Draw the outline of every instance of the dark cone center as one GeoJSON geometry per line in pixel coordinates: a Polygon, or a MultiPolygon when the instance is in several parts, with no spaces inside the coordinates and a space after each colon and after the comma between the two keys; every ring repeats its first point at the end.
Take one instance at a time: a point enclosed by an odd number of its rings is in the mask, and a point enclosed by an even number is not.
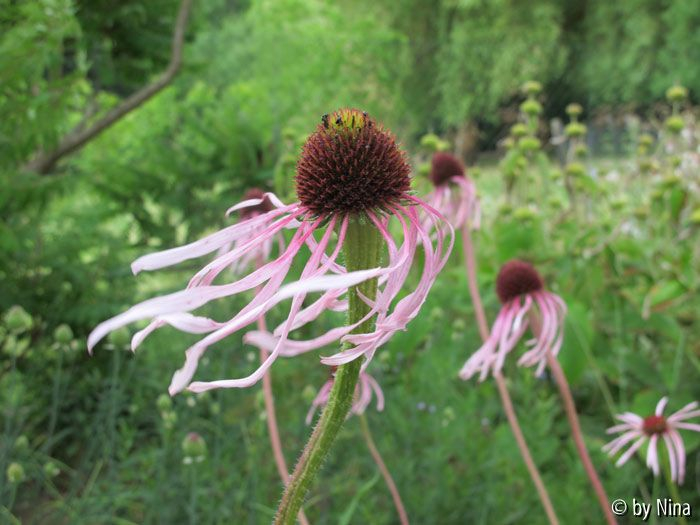
{"type": "Polygon", "coordinates": [[[667,423],[666,418],[662,416],[652,415],[653,416],[646,417],[643,422],[643,429],[644,433],[650,436],[656,434],[663,434],[667,429],[667,423]]]}
{"type": "Polygon", "coordinates": [[[544,285],[542,279],[533,266],[526,262],[519,260],[511,260],[502,266],[496,281],[496,287],[497,295],[503,304],[521,295],[535,292],[543,289],[544,285]]]}
{"type": "Polygon", "coordinates": [[[463,165],[459,159],[450,153],[442,152],[438,152],[433,155],[430,176],[433,183],[436,186],[447,184],[449,180],[456,176],[465,176],[465,170],[463,165]]]}
{"type": "Polygon", "coordinates": [[[398,146],[393,135],[374,122],[366,113],[353,109],[344,109],[323,117],[321,123],[303,146],[302,152],[297,164],[296,188],[299,201],[315,215],[357,213],[369,210],[381,210],[400,202],[410,189],[410,168],[405,154],[398,146]]]}
{"type": "Polygon", "coordinates": [[[250,188],[244,195],[242,200],[261,199],[265,198],[260,204],[240,209],[239,214],[242,219],[249,218],[255,214],[262,214],[270,211],[273,209],[273,205],[265,195],[264,191],[258,188],[250,188]]]}

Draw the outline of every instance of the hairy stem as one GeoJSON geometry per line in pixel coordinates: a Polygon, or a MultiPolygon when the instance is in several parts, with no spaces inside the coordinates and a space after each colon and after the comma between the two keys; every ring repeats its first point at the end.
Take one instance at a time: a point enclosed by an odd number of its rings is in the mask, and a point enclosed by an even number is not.
{"type": "MultiPolygon", "coordinates": [[[[308,491],[350,411],[363,359],[359,358],[337,368],[328,401],[312,434],[304,449],[284,492],[274,523],[278,525],[292,525],[308,491]]],[[[382,250],[382,238],[380,233],[370,221],[363,217],[350,217],[343,248],[347,272],[379,267],[382,250]]],[[[370,307],[361,298],[358,292],[371,300],[376,299],[377,283],[376,277],[348,289],[348,323],[353,324],[359,321],[370,311],[370,307]]],[[[363,333],[371,331],[374,326],[374,318],[370,318],[354,329],[352,333],[363,333]]]]}
{"type": "Polygon", "coordinates": [[[359,415],[362,432],[368,448],[376,464],[380,471],[391,494],[398,514],[401,525],[409,525],[408,517],[400,496],[398,489],[375,444],[370,431],[365,414],[359,415]]]}
{"type": "MultiPolygon", "coordinates": [[[[505,379],[501,372],[497,371],[494,375],[504,411],[529,474],[535,487],[546,514],[551,525],[558,525],[559,522],[547,490],[531,454],[523,434],[511,400],[505,379]]],[[[480,334],[483,341],[487,340],[489,336],[488,324],[481,299],[476,274],[476,264],[470,226],[467,220],[462,229],[463,246],[468,285],[480,334]]]]}

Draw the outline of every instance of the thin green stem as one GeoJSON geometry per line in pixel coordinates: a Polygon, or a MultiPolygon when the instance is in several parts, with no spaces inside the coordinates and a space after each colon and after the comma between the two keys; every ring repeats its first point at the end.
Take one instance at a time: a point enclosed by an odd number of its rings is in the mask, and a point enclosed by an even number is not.
{"type": "MultiPolygon", "coordinates": [[[[673,503],[682,503],[681,497],[677,486],[672,478],[669,461],[666,456],[659,454],[662,463],[666,485],[671,497],[673,503]]],[[[679,515],[678,518],[678,523],[682,525],[687,525],[687,521],[683,515],[679,515]]]]}
{"type": "MultiPolygon", "coordinates": [[[[329,399],[285,489],[274,523],[278,525],[293,525],[307,493],[323,462],[327,456],[351,408],[354,394],[362,363],[362,359],[357,359],[338,367],[329,399]]],[[[347,271],[354,271],[379,267],[383,247],[381,234],[373,224],[364,217],[352,217],[349,222],[343,248],[347,271]]],[[[371,309],[361,297],[360,293],[370,300],[376,299],[377,279],[371,279],[348,289],[348,323],[353,324],[364,318],[371,309]]],[[[370,318],[354,329],[352,333],[364,333],[372,330],[374,326],[374,318],[370,318]]]]}

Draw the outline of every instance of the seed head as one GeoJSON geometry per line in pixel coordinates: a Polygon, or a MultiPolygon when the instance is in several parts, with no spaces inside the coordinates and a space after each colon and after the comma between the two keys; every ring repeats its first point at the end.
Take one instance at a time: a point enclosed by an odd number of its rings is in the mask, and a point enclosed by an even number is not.
{"type": "Polygon", "coordinates": [[[433,155],[430,177],[436,187],[447,183],[452,177],[459,176],[465,177],[465,168],[459,159],[450,153],[442,152],[438,152],[433,155]]]}
{"type": "Polygon", "coordinates": [[[503,304],[521,295],[538,291],[543,289],[544,285],[543,281],[539,274],[532,265],[526,262],[516,259],[505,263],[501,268],[497,277],[496,284],[497,295],[503,304]]]}
{"type": "Polygon", "coordinates": [[[265,192],[258,188],[250,188],[244,195],[242,200],[263,199],[263,200],[260,204],[241,209],[239,212],[241,219],[249,218],[254,214],[262,214],[271,211],[273,208],[272,204],[266,196],[265,198],[265,192]]]}
{"type": "Polygon", "coordinates": [[[656,434],[660,434],[664,433],[667,429],[667,425],[665,417],[656,415],[651,415],[653,416],[646,417],[643,422],[643,431],[649,436],[656,434]]]}
{"type": "Polygon", "coordinates": [[[315,132],[310,135],[303,147],[301,155],[297,163],[297,171],[295,180],[297,195],[301,203],[316,215],[356,213],[368,210],[381,210],[399,202],[410,189],[410,168],[405,154],[398,146],[392,134],[374,121],[367,113],[354,109],[341,109],[329,115],[324,115],[315,132]]]}

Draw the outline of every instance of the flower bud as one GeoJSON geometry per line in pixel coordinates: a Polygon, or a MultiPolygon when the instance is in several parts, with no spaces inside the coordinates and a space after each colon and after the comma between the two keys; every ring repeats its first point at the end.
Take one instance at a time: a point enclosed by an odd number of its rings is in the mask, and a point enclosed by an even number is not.
{"type": "Polygon", "coordinates": [[[681,179],[679,176],[672,174],[667,174],[661,182],[662,187],[668,189],[676,187],[681,184],[681,179]]]}
{"type": "Polygon", "coordinates": [[[540,149],[541,145],[540,141],[535,137],[530,136],[526,136],[521,138],[518,144],[521,150],[525,152],[531,152],[536,151],[540,149]]]}
{"type": "Polygon", "coordinates": [[[536,209],[526,206],[522,206],[524,207],[519,207],[514,210],[513,215],[514,218],[520,221],[529,221],[537,217],[538,213],[536,209]]]}
{"type": "Polygon", "coordinates": [[[6,473],[7,477],[10,484],[16,485],[20,483],[25,480],[25,471],[22,465],[16,462],[13,462],[8,465],[6,473]]]}
{"type": "Polygon", "coordinates": [[[510,130],[510,134],[514,137],[519,138],[526,136],[528,132],[527,126],[520,122],[513,125],[510,130]]]}
{"type": "Polygon", "coordinates": [[[649,147],[653,144],[654,140],[654,139],[650,134],[646,133],[643,133],[639,138],[639,144],[645,146],[649,147]]]}
{"type": "Polygon", "coordinates": [[[568,116],[575,119],[576,118],[582,114],[583,109],[581,105],[577,103],[571,103],[566,106],[566,112],[568,116]]]}
{"type": "Polygon", "coordinates": [[[109,341],[116,347],[120,349],[129,346],[131,337],[128,328],[120,328],[110,333],[109,337],[109,341]]]}
{"type": "Polygon", "coordinates": [[[197,432],[189,432],[182,442],[182,450],[186,460],[189,458],[189,461],[185,461],[187,463],[203,461],[207,454],[207,449],[206,442],[197,432]]]}
{"type": "Polygon", "coordinates": [[[72,330],[69,325],[65,324],[60,324],[54,331],[54,339],[59,343],[65,345],[69,344],[73,339],[73,334],[72,330]]]}
{"type": "Polygon", "coordinates": [[[542,106],[536,99],[529,98],[522,102],[520,106],[521,111],[531,117],[535,117],[542,113],[542,106]]]}
{"type": "Polygon", "coordinates": [[[542,91],[542,84],[537,81],[529,80],[524,83],[521,88],[523,93],[528,96],[534,96],[538,94],[542,91]]]}
{"type": "Polygon", "coordinates": [[[26,451],[29,447],[29,441],[26,435],[22,434],[15,439],[14,446],[15,450],[20,451],[26,451]]]}
{"type": "Polygon", "coordinates": [[[586,170],[582,163],[574,162],[567,165],[565,169],[568,176],[575,177],[582,177],[586,175],[586,170]]]}
{"type": "Polygon", "coordinates": [[[675,85],[667,89],[666,93],[666,97],[669,102],[674,103],[682,102],[686,99],[688,95],[688,90],[684,87],[679,85],[675,85]]]}
{"type": "Polygon", "coordinates": [[[160,394],[157,399],[156,403],[157,407],[160,412],[165,412],[171,409],[173,404],[171,397],[167,394],[160,394]]]}
{"type": "Polygon", "coordinates": [[[682,117],[678,115],[672,115],[666,119],[665,124],[666,129],[673,134],[679,134],[683,129],[685,125],[682,117]]]}
{"type": "Polygon", "coordinates": [[[49,478],[54,478],[60,474],[60,467],[53,461],[49,461],[43,465],[43,470],[45,475],[49,478]]]}
{"type": "Polygon", "coordinates": [[[566,136],[572,138],[576,138],[584,136],[587,130],[586,126],[584,124],[577,122],[572,122],[567,124],[565,128],[565,132],[566,136]]]}
{"type": "Polygon", "coordinates": [[[420,142],[421,147],[431,152],[435,152],[438,151],[439,143],[440,143],[440,139],[436,134],[430,133],[421,137],[420,142]]]}
{"type": "Polygon", "coordinates": [[[30,329],[33,324],[33,320],[30,314],[27,313],[21,306],[15,305],[8,310],[5,315],[5,324],[10,331],[14,333],[21,333],[30,329]]]}
{"type": "Polygon", "coordinates": [[[577,144],[574,149],[574,153],[576,157],[581,158],[586,156],[588,152],[588,147],[584,144],[577,144]]]}

